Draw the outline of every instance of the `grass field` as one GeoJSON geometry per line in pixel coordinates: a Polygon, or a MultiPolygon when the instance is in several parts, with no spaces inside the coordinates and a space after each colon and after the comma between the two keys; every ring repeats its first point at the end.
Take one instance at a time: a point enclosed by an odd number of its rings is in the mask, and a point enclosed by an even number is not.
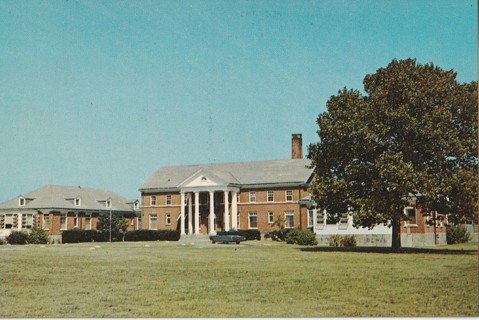
{"type": "MultiPolygon", "coordinates": [[[[300,247],[267,241],[254,241],[239,245],[214,245],[201,248],[197,245],[161,242],[115,243],[33,246],[0,246],[0,317],[49,317],[87,318],[92,317],[256,317],[405,316],[478,316],[478,260],[477,251],[465,254],[427,253],[389,254],[385,253],[306,251],[300,247]]],[[[477,249],[477,244],[452,247],[456,249],[477,249]]]]}

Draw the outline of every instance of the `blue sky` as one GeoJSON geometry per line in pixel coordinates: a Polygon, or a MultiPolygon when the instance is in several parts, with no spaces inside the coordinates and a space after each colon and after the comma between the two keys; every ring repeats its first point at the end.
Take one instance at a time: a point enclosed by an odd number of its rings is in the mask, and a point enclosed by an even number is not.
{"type": "Polygon", "coordinates": [[[477,2],[472,0],[428,1],[337,0],[333,1],[240,1],[19,1],[1,0],[0,8],[0,203],[48,184],[78,185],[108,189],[129,198],[139,198],[138,187],[161,166],[202,163],[286,159],[291,155],[291,133],[302,133],[305,153],[308,144],[318,142],[316,117],[326,110],[326,101],[344,87],[361,89],[364,76],[386,66],[392,59],[416,58],[419,63],[433,63],[447,70],[454,69],[460,82],[477,81],[477,2]]]}

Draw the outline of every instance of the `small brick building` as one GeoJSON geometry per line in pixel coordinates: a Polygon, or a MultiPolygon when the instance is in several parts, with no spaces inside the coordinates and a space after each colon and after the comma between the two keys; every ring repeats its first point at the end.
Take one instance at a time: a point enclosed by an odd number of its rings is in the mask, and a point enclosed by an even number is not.
{"type": "Polygon", "coordinates": [[[121,215],[129,221],[129,230],[138,230],[138,218],[140,213],[138,200],[129,200],[109,191],[98,189],[80,187],[52,185],[48,185],[39,189],[0,204],[0,237],[4,238],[14,230],[27,231],[34,226],[38,226],[48,231],[51,240],[57,242],[61,241],[61,235],[64,230],[80,229],[95,230],[98,222],[98,217],[103,214],[121,215]]]}

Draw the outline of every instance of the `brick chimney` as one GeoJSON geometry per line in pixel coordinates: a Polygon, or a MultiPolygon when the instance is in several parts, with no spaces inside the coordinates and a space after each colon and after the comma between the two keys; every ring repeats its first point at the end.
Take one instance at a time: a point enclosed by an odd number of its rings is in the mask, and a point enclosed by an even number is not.
{"type": "Polygon", "coordinates": [[[302,145],[302,134],[292,134],[292,159],[301,159],[303,158],[302,145]]]}

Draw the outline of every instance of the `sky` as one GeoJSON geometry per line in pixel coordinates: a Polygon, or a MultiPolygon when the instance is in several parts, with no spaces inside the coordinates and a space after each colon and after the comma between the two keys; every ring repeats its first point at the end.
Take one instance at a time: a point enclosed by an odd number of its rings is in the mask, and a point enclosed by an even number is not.
{"type": "Polygon", "coordinates": [[[344,87],[361,90],[364,77],[389,64],[392,59],[414,58],[421,64],[432,63],[446,70],[455,69],[459,82],[477,81],[477,2],[473,0],[395,0],[273,1],[215,0],[47,1],[0,0],[0,203],[49,184],[70,185],[106,189],[132,199],[140,199],[139,188],[160,166],[284,159],[291,158],[291,133],[303,133],[303,151],[306,157],[308,144],[318,142],[316,118],[325,111],[328,99],[344,87]]]}

